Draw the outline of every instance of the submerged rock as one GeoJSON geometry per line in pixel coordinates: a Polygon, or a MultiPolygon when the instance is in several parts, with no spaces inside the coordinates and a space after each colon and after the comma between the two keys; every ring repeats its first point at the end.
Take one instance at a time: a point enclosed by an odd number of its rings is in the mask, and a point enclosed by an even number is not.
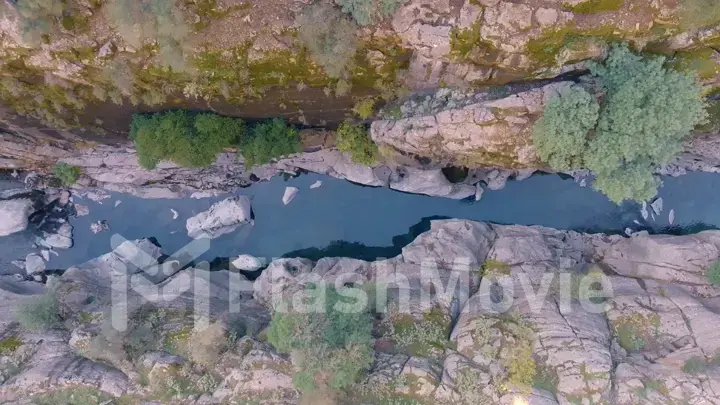
{"type": "Polygon", "coordinates": [[[283,204],[286,205],[290,203],[295,197],[299,191],[299,189],[295,187],[286,187],[282,200],[283,204]]]}
{"type": "Polygon", "coordinates": [[[77,217],[89,215],[90,211],[88,206],[80,204],[75,204],[76,215],[77,217]]]}
{"type": "Polygon", "coordinates": [[[234,196],[213,204],[208,210],[189,218],[186,222],[186,228],[189,236],[195,239],[204,238],[214,239],[222,235],[233,231],[246,222],[251,222],[252,211],[250,200],[245,196],[234,196]]]}
{"type": "Polygon", "coordinates": [[[640,212],[643,219],[646,220],[648,219],[648,215],[647,202],[643,201],[642,203],[640,212]]]}
{"type": "Polygon", "coordinates": [[[90,230],[95,234],[106,231],[110,230],[110,228],[106,220],[101,220],[96,222],[95,222],[90,225],[90,230]]]}
{"type": "Polygon", "coordinates": [[[316,189],[320,187],[321,187],[323,182],[319,180],[316,180],[310,187],[310,189],[316,189]]]}
{"type": "Polygon", "coordinates": [[[178,212],[176,210],[172,209],[170,209],[171,213],[172,213],[173,217],[172,219],[174,220],[178,218],[179,216],[178,212]]]}

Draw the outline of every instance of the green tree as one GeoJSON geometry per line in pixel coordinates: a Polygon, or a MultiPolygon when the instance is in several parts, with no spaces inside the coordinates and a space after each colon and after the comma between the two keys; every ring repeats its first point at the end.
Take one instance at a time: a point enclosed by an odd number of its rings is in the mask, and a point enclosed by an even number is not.
{"type": "Polygon", "coordinates": [[[370,166],[375,164],[379,155],[379,151],[377,146],[368,135],[366,129],[361,125],[353,125],[346,121],[341,124],[336,133],[336,143],[339,150],[350,153],[353,162],[370,166]]]}
{"type": "Polygon", "coordinates": [[[346,310],[343,304],[353,304],[346,293],[353,288],[344,288],[343,290],[325,289],[306,290],[307,297],[314,302],[324,299],[323,311],[292,311],[274,314],[267,334],[269,342],[281,353],[291,353],[297,370],[293,380],[298,389],[305,392],[328,387],[337,390],[347,387],[358,379],[364,371],[370,367],[373,359],[372,355],[371,340],[372,319],[366,307],[358,311],[346,310]]]}
{"type": "Polygon", "coordinates": [[[253,129],[250,134],[241,144],[241,153],[245,160],[246,166],[251,167],[260,164],[267,164],[273,159],[295,153],[300,152],[301,146],[299,135],[296,129],[287,125],[283,119],[276,118],[257,125],[253,129]]]}
{"type": "Polygon", "coordinates": [[[70,165],[66,163],[60,162],[55,165],[54,172],[55,176],[59,179],[64,186],[70,186],[76,182],[81,171],[80,167],[70,165]]]}
{"type": "Polygon", "coordinates": [[[536,123],[533,128],[533,140],[540,158],[556,170],[569,170],[578,168],[582,166],[582,157],[587,147],[587,135],[596,125],[599,113],[599,105],[595,97],[580,86],[572,86],[560,90],[557,96],[550,99],[545,108],[543,115],[536,123]]]}
{"type": "Polygon", "coordinates": [[[153,169],[160,160],[169,160],[185,167],[206,167],[214,162],[218,153],[242,139],[245,129],[243,121],[235,118],[225,117],[213,114],[193,114],[183,111],[171,111],[169,112],[146,115],[135,115],[132,120],[130,134],[136,145],[139,161],[144,168],[153,169]]]}
{"type": "Polygon", "coordinates": [[[582,164],[596,174],[595,188],[606,194],[611,201],[618,203],[628,199],[641,201],[651,198],[656,192],[657,183],[652,174],[654,167],[666,163],[681,150],[682,143],[695,127],[707,121],[706,106],[702,96],[702,87],[691,77],[666,68],[662,57],[645,58],[631,52],[626,45],[614,45],[603,64],[594,64],[590,70],[604,90],[596,125],[591,125],[596,111],[591,97],[576,90],[549,101],[545,115],[535,124],[533,135],[540,157],[557,170],[575,168],[582,164]],[[592,135],[585,138],[588,129],[592,135]]]}

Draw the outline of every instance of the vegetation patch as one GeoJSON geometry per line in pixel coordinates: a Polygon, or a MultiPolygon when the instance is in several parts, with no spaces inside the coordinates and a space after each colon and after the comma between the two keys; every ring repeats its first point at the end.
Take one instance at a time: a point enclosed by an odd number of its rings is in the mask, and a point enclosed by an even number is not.
{"type": "Polygon", "coordinates": [[[364,120],[370,118],[374,114],[374,110],[376,102],[376,99],[372,97],[368,97],[361,100],[357,102],[353,108],[353,112],[359,117],[364,120]]]}
{"type": "Polygon", "coordinates": [[[582,14],[589,14],[601,12],[614,11],[621,9],[624,4],[624,0],[589,0],[576,5],[565,5],[565,9],[566,8],[575,13],[582,14]]]}
{"type": "Polygon", "coordinates": [[[59,179],[64,186],[69,186],[75,184],[81,172],[81,168],[64,163],[60,162],[55,165],[54,172],[55,176],[59,179]]]}
{"type": "Polygon", "coordinates": [[[631,315],[623,316],[613,321],[613,328],[620,345],[625,349],[632,352],[642,350],[656,338],[658,329],[660,325],[660,317],[656,314],[645,315],[637,313],[631,315]]]}
{"type": "Polygon", "coordinates": [[[240,143],[241,149],[241,153],[245,161],[246,166],[250,168],[256,165],[266,164],[275,159],[284,156],[300,152],[301,148],[300,138],[297,130],[288,124],[282,119],[277,118],[257,125],[250,132],[240,143]]]}
{"type": "Polygon", "coordinates": [[[705,357],[696,356],[689,359],[685,362],[683,367],[683,371],[690,374],[699,374],[705,372],[708,366],[705,357]]]}
{"type": "Polygon", "coordinates": [[[365,26],[373,24],[379,19],[388,17],[393,15],[397,8],[405,2],[405,0],[337,0],[336,3],[341,7],[343,12],[350,14],[359,25],[365,26]]]}
{"type": "Polygon", "coordinates": [[[720,8],[715,0],[680,0],[680,25],[683,30],[695,30],[712,26],[720,22],[720,8]]]}
{"type": "Polygon", "coordinates": [[[339,150],[345,152],[349,153],[353,162],[363,164],[367,166],[371,166],[375,164],[379,155],[379,151],[377,145],[373,142],[364,126],[351,124],[347,121],[341,124],[336,133],[336,143],[339,150]]]}
{"type": "Polygon", "coordinates": [[[15,314],[17,320],[21,327],[26,330],[35,332],[48,330],[56,326],[61,322],[60,309],[56,296],[53,292],[48,292],[40,296],[25,299],[18,308],[15,314]]]}
{"type": "Polygon", "coordinates": [[[714,262],[711,266],[706,269],[706,276],[708,280],[712,285],[716,286],[720,286],[720,260],[714,262]]]}
{"type": "Polygon", "coordinates": [[[0,356],[6,356],[11,355],[20,347],[24,345],[24,342],[15,336],[11,336],[0,340],[0,356]]]}
{"type": "Polygon", "coordinates": [[[195,114],[183,111],[172,111],[168,112],[146,115],[135,114],[132,119],[130,134],[137,148],[139,161],[142,167],[152,170],[160,160],[169,160],[185,167],[206,167],[214,162],[218,153],[236,143],[243,137],[245,130],[244,122],[239,119],[219,116],[211,113],[195,114]]]}
{"type": "Polygon", "coordinates": [[[372,319],[366,307],[357,311],[356,305],[349,299],[352,295],[352,288],[344,288],[340,290],[311,289],[306,291],[307,302],[313,302],[323,307],[325,311],[303,311],[293,308],[287,312],[274,312],[268,332],[268,341],[281,353],[291,353],[296,371],[293,380],[296,387],[305,393],[321,389],[341,390],[350,386],[370,367],[373,361],[371,341],[372,319]],[[348,310],[348,305],[354,309],[348,310]]]}
{"type": "Polygon", "coordinates": [[[110,396],[98,390],[92,388],[78,387],[73,388],[69,388],[47,393],[34,395],[31,399],[33,404],[38,405],[98,405],[116,403],[117,399],[114,399],[110,396]]]}
{"type": "Polygon", "coordinates": [[[481,276],[500,275],[511,275],[511,270],[510,265],[502,261],[487,259],[483,264],[481,268],[481,276]]]}
{"type": "Polygon", "coordinates": [[[644,58],[631,52],[625,45],[615,45],[604,64],[592,64],[591,71],[603,88],[604,97],[599,107],[594,95],[579,87],[566,90],[549,102],[542,118],[533,127],[533,139],[542,158],[558,171],[586,167],[596,174],[594,187],[608,196],[610,200],[619,204],[625,200],[646,201],[656,194],[657,182],[653,175],[654,168],[667,162],[680,151],[684,140],[697,125],[707,122],[707,113],[701,87],[692,77],[664,68],[664,58],[644,58]]]}
{"type": "Polygon", "coordinates": [[[418,320],[409,314],[401,314],[396,311],[391,310],[386,323],[387,330],[384,336],[392,340],[399,350],[409,355],[425,357],[437,357],[441,355],[446,347],[450,346],[449,337],[449,332],[450,319],[441,309],[436,307],[423,314],[422,320],[418,320]]]}
{"type": "Polygon", "coordinates": [[[342,76],[357,50],[357,27],[330,4],[322,3],[308,6],[298,18],[297,22],[299,26],[298,37],[303,45],[308,48],[315,61],[324,68],[328,76],[335,78],[342,76]]]}
{"type": "Polygon", "coordinates": [[[668,63],[668,66],[678,71],[695,74],[701,79],[710,79],[715,77],[720,74],[720,63],[714,58],[718,58],[717,53],[713,48],[705,48],[697,50],[676,53],[668,63]]]}

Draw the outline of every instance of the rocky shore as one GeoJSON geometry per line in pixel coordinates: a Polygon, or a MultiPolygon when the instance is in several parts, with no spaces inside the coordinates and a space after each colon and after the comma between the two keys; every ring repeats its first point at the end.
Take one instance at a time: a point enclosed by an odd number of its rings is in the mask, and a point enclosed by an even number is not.
{"type": "MultiPolygon", "coordinates": [[[[429,95],[410,99],[402,104],[403,118],[379,120],[372,123],[370,134],[383,151],[383,157],[373,168],[353,162],[348,154],[338,151],[325,131],[305,130],[302,135],[308,140],[305,152],[251,169],[246,168],[241,157],[230,151],[219,154],[214,164],[206,168],[184,168],[170,162],[162,162],[153,170],[143,169],[139,164],[136,151],[131,143],[85,145],[78,136],[68,132],[54,131],[49,136],[46,128],[21,127],[5,116],[3,122],[6,128],[0,135],[0,167],[16,170],[38,170],[42,174],[56,161],[79,167],[82,173],[74,186],[77,191],[102,190],[126,193],[145,198],[200,198],[245,187],[283,173],[296,174],[306,170],[370,186],[387,187],[404,192],[459,199],[475,196],[480,198],[484,189],[497,190],[502,188],[508,179],[522,180],[537,171],[548,171],[538,161],[531,143],[531,126],[542,111],[544,102],[562,86],[567,86],[570,82],[563,81],[533,86],[516,86],[516,92],[500,98],[489,93],[441,89],[429,95]],[[465,174],[459,178],[449,179],[443,168],[457,167],[465,174]]],[[[690,171],[720,172],[720,151],[717,134],[697,134],[687,142],[683,153],[672,163],[657,169],[659,175],[679,176],[690,171]]],[[[40,188],[54,185],[51,177],[33,177],[29,185],[40,188]]],[[[571,173],[579,181],[589,173],[571,173]]]]}
{"type": "MultiPolygon", "coordinates": [[[[47,286],[57,296],[62,321],[51,331],[30,333],[19,328],[13,314],[24,299],[44,292],[45,287],[38,283],[2,278],[0,296],[4,309],[0,316],[0,399],[18,404],[28,403],[30,395],[83,388],[111,398],[150,398],[172,378],[196,381],[205,373],[220,376],[201,391],[180,391],[159,403],[216,404],[253,399],[265,404],[296,404],[299,398],[292,382],[293,359],[277,353],[264,340],[264,328],[279,297],[289,297],[309,283],[338,280],[371,285],[389,274],[407,281],[390,291],[391,298],[410,297],[409,318],[421,328],[430,328],[429,318],[443,330],[441,349],[418,351],[406,347],[389,335],[376,335],[374,362],[359,390],[370,388],[377,399],[412,398],[419,403],[469,404],[467,398],[479,398],[489,404],[521,403],[540,404],[604,403],[621,405],[642,404],[703,404],[719,402],[717,358],[720,342],[716,325],[720,320],[719,289],[710,284],[704,273],[720,256],[720,232],[711,230],[688,236],[638,235],[630,238],[556,230],[549,228],[491,224],[459,220],[433,221],[431,230],[419,236],[395,258],[373,262],[342,258],[274,260],[253,283],[233,270],[207,272],[201,265],[149,280],[140,273],[163,256],[161,250],[147,241],[125,242],[112,252],[49,279],[47,286]],[[96,346],[99,341],[112,338],[107,331],[112,295],[126,290],[129,314],[143,307],[162,318],[162,328],[153,331],[161,341],[131,361],[124,355],[114,357],[112,346],[96,346]],[[211,318],[225,325],[242,323],[245,332],[210,366],[201,366],[171,350],[173,339],[186,339],[191,332],[191,312],[199,310],[195,297],[204,294],[211,298],[203,304],[211,318]],[[603,309],[599,312],[590,310],[579,294],[564,295],[554,283],[543,298],[544,279],[562,279],[561,273],[573,280],[583,275],[602,281],[605,299],[590,301],[603,309]],[[529,388],[509,382],[521,363],[532,372],[529,388]],[[156,288],[176,292],[175,299],[149,302],[149,292],[156,288]],[[426,272],[433,272],[436,285],[430,288],[426,272]],[[133,287],[116,282],[121,274],[133,287]],[[469,282],[451,285],[454,276],[469,282]],[[472,385],[464,383],[467,375],[473,375],[472,385]],[[511,305],[497,312],[508,299],[511,305]]],[[[392,306],[385,319],[393,318],[392,306]]]]}

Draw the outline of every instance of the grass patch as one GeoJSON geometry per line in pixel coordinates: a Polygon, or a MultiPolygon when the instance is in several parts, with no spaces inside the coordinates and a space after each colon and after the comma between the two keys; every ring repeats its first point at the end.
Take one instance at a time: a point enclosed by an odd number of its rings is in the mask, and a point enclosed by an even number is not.
{"type": "Polygon", "coordinates": [[[483,264],[481,268],[481,276],[500,275],[510,275],[511,273],[510,265],[504,262],[491,259],[487,259],[483,264]]]}
{"type": "Polygon", "coordinates": [[[704,357],[696,356],[689,359],[685,362],[683,367],[683,371],[690,374],[696,374],[703,373],[707,369],[708,365],[704,357]]]}
{"type": "Polygon", "coordinates": [[[61,320],[59,305],[55,294],[47,291],[44,295],[25,299],[15,314],[18,322],[23,329],[31,331],[42,331],[50,329],[58,325],[61,320]]]}
{"type": "Polygon", "coordinates": [[[441,354],[450,343],[448,339],[449,335],[449,327],[450,321],[440,308],[434,308],[423,315],[423,319],[418,321],[412,316],[408,314],[396,314],[389,317],[390,324],[386,337],[390,338],[398,347],[402,351],[409,355],[425,357],[435,357],[441,354]]]}
{"type": "Polygon", "coordinates": [[[98,390],[90,388],[69,388],[53,392],[36,395],[32,397],[32,403],[36,405],[97,405],[113,403],[118,403],[110,396],[98,390]]]}
{"type": "Polygon", "coordinates": [[[711,48],[706,48],[697,50],[676,53],[672,59],[668,62],[668,66],[678,71],[691,73],[695,73],[701,79],[710,79],[720,74],[720,65],[713,57],[717,51],[711,48]]]}
{"type": "Polygon", "coordinates": [[[588,14],[611,11],[616,11],[622,8],[625,0],[589,0],[574,6],[565,4],[565,8],[575,13],[582,14],[588,14]]]}
{"type": "Polygon", "coordinates": [[[708,280],[712,285],[716,286],[720,285],[720,260],[714,262],[706,271],[706,276],[708,280]]]}
{"type": "Polygon", "coordinates": [[[12,354],[20,347],[25,343],[16,336],[12,336],[7,338],[0,340],[0,356],[7,356],[12,354]]]}
{"type": "Polygon", "coordinates": [[[621,347],[629,351],[640,351],[646,347],[656,335],[660,324],[660,319],[658,315],[653,313],[649,315],[635,314],[621,317],[613,322],[613,327],[621,347]]]}

